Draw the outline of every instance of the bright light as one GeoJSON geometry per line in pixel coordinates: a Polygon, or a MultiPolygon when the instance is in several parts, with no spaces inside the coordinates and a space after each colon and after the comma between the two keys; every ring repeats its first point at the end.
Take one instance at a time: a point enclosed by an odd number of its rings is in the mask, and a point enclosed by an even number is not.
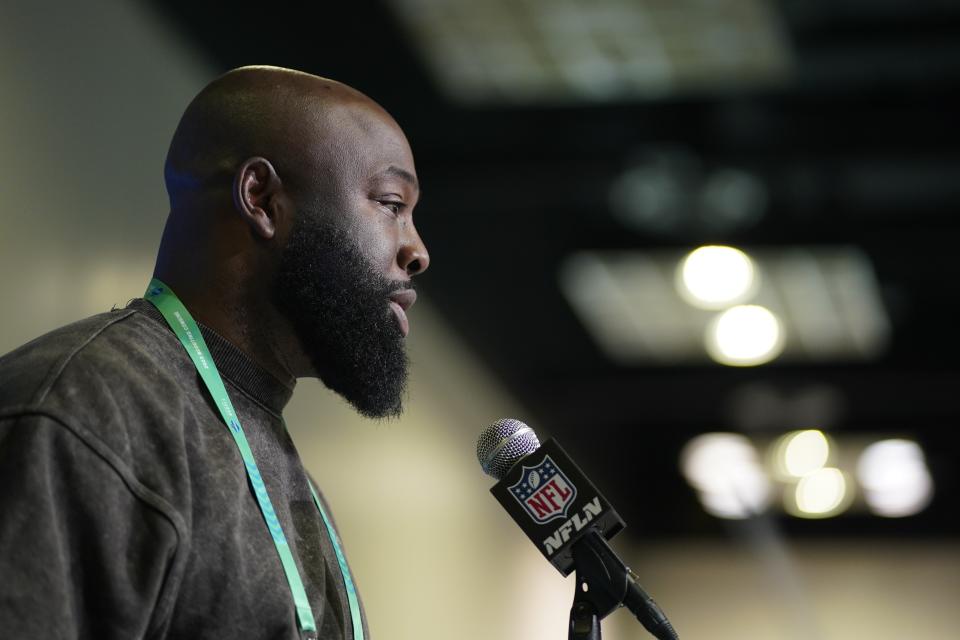
{"type": "Polygon", "coordinates": [[[775,450],[775,466],[779,475],[788,478],[799,478],[824,467],[828,460],[830,453],[830,443],[821,430],[805,430],[790,433],[785,435],[779,440],[775,450]]]}
{"type": "Polygon", "coordinates": [[[857,467],[858,479],[864,491],[864,497],[870,509],[878,515],[889,517],[903,517],[917,513],[926,507],[932,498],[933,484],[921,447],[915,442],[903,439],[891,439],[874,443],[867,447],[860,456],[857,467]]]}
{"type": "Polygon", "coordinates": [[[722,364],[732,366],[753,366],[763,364],[776,358],[783,350],[784,339],[781,322],[776,315],[764,307],[755,305],[743,305],[734,307],[718,315],[707,328],[706,347],[709,354],[714,360],[722,364]]]}
{"type": "Polygon", "coordinates": [[[759,513],[769,504],[770,496],[769,482],[760,465],[756,449],[745,436],[729,433],[709,433],[696,437],[687,444],[681,453],[681,469],[690,484],[699,490],[701,502],[707,512],[717,517],[732,519],[743,519],[759,513]]]}
{"type": "Polygon", "coordinates": [[[794,494],[794,504],[787,503],[788,510],[801,517],[814,518],[830,517],[843,511],[851,503],[851,497],[847,491],[847,484],[844,474],[837,468],[823,468],[805,475],[796,486],[794,494]]]}
{"type": "Polygon", "coordinates": [[[712,490],[725,483],[732,469],[744,465],[751,464],[756,458],[756,451],[753,445],[745,436],[731,433],[707,433],[692,439],[684,448],[681,454],[681,466],[684,474],[693,487],[704,490],[712,490]]]}
{"type": "Polygon", "coordinates": [[[693,251],[683,260],[677,272],[677,291],[685,301],[694,306],[707,309],[719,309],[744,301],[756,291],[757,285],[756,271],[753,260],[740,250],[725,246],[704,246],[693,251]]]}

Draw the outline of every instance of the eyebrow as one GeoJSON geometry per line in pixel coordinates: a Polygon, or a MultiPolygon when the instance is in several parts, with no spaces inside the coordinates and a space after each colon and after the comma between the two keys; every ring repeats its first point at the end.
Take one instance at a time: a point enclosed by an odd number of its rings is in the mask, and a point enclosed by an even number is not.
{"type": "Polygon", "coordinates": [[[419,185],[415,176],[411,173],[401,168],[391,165],[384,170],[380,175],[388,175],[397,177],[410,184],[413,188],[419,192],[419,185]]]}

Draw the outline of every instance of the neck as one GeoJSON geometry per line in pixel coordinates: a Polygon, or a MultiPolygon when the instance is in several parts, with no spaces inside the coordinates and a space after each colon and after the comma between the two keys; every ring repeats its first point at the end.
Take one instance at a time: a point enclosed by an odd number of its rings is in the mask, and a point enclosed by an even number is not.
{"type": "Polygon", "coordinates": [[[153,276],[168,284],[195,319],[217,332],[281,382],[290,383],[295,378],[315,375],[290,323],[275,308],[271,301],[270,290],[273,265],[250,241],[247,226],[237,223],[232,214],[219,215],[215,206],[206,212],[200,204],[191,209],[171,210],[165,226],[153,276]]]}
{"type": "Polygon", "coordinates": [[[162,268],[159,264],[153,275],[169,286],[196,320],[217,332],[281,382],[290,385],[298,375],[298,369],[293,365],[298,359],[290,353],[290,340],[283,340],[282,336],[290,333],[287,321],[278,314],[264,293],[256,293],[238,281],[237,277],[203,278],[195,276],[188,277],[162,268]]]}

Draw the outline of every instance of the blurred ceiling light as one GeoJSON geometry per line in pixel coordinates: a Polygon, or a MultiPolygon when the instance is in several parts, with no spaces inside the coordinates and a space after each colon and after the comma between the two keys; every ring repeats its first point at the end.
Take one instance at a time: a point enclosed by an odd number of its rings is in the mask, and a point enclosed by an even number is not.
{"type": "MultiPolygon", "coordinates": [[[[624,365],[676,365],[704,361],[711,357],[704,348],[704,334],[715,313],[690,306],[676,291],[677,265],[683,255],[671,250],[652,251],[581,251],[568,256],[558,272],[561,291],[588,333],[609,358],[624,365]]],[[[795,247],[749,250],[749,255],[762,279],[755,278],[757,289],[750,302],[766,308],[780,320],[774,355],[782,360],[815,362],[872,360],[882,354],[890,333],[890,323],[869,258],[857,247],[795,247]]],[[[751,364],[750,360],[731,364],[751,364]]]]}
{"type": "Polygon", "coordinates": [[[388,0],[442,89],[452,98],[465,102],[544,102],[609,101],[628,98],[655,98],[680,91],[715,90],[780,83],[789,76],[790,49],[774,6],[762,0],[714,0],[708,3],[691,0],[675,0],[666,4],[655,0],[592,0],[588,2],[559,2],[548,0],[388,0]]]}
{"type": "Polygon", "coordinates": [[[696,437],[686,444],[681,453],[681,470],[692,486],[702,490],[714,490],[724,485],[729,479],[732,470],[742,466],[753,464],[757,457],[757,453],[751,441],[743,435],[731,433],[707,433],[696,437]]]}
{"type": "Polygon", "coordinates": [[[641,233],[680,238],[729,235],[754,226],[766,213],[768,196],[766,184],[752,172],[734,167],[705,167],[703,159],[692,150],[682,145],[645,145],[628,166],[611,182],[608,194],[610,211],[621,224],[641,233]]]}
{"type": "Polygon", "coordinates": [[[730,308],[718,315],[708,326],[705,339],[707,351],[716,362],[730,366],[757,366],[773,360],[781,353],[784,343],[784,335],[781,321],[767,308],[756,305],[741,305],[730,308]]]}
{"type": "Polygon", "coordinates": [[[751,296],[757,289],[756,270],[752,259],[741,250],[726,246],[703,246],[693,251],[684,258],[677,270],[677,289],[682,298],[695,307],[707,309],[718,309],[742,302],[751,296]]]}
{"type": "Polygon", "coordinates": [[[825,466],[830,456],[830,444],[824,433],[819,430],[803,430],[786,434],[777,441],[774,450],[774,466],[779,476],[786,478],[801,478],[825,466]]]}
{"type": "Polygon", "coordinates": [[[796,485],[792,501],[787,501],[786,508],[795,515],[808,518],[822,518],[837,515],[847,508],[852,500],[852,495],[847,489],[847,483],[843,472],[835,468],[821,468],[804,476],[796,485]]]}
{"type": "Polygon", "coordinates": [[[743,435],[728,433],[707,433],[693,439],[683,449],[680,457],[681,469],[688,482],[698,491],[702,505],[707,512],[717,517],[729,519],[742,519],[761,513],[769,505],[771,490],[769,480],[763,472],[756,450],[751,442],[743,435]]]}
{"type": "Polygon", "coordinates": [[[904,439],[890,439],[871,444],[861,453],[857,466],[858,481],[863,488],[865,501],[872,512],[884,517],[903,517],[913,515],[923,510],[930,502],[933,492],[933,481],[928,469],[922,449],[916,442],[904,439]]]}
{"type": "Polygon", "coordinates": [[[695,190],[699,175],[698,159],[681,150],[668,150],[652,154],[643,162],[628,168],[615,178],[609,189],[609,203],[612,213],[624,226],[637,231],[662,235],[671,235],[680,233],[697,225],[691,219],[695,210],[691,195],[695,190]]]}
{"type": "Polygon", "coordinates": [[[709,222],[709,227],[716,229],[740,229],[749,227],[758,222],[765,215],[768,199],[767,187],[755,174],[738,168],[726,167],[711,172],[703,182],[699,195],[701,217],[709,222]]]}

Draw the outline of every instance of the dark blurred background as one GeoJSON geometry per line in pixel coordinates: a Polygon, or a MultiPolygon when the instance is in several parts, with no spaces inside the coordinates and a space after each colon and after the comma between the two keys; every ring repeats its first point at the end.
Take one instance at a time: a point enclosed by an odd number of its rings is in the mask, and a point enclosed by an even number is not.
{"type": "MultiPolygon", "coordinates": [[[[363,0],[333,4],[278,1],[261,6],[163,0],[96,0],[82,7],[45,0],[0,9],[0,185],[8,196],[0,239],[4,310],[3,350],[88,311],[79,300],[125,302],[146,282],[164,215],[160,167],[166,143],[189,97],[222,71],[249,63],[287,66],[343,81],[370,95],[396,117],[412,143],[423,193],[415,215],[433,264],[419,282],[424,301],[412,312],[415,379],[411,417],[366,441],[318,384],[301,383],[290,412],[302,423],[320,421],[324,430],[292,427],[305,458],[337,507],[378,637],[489,637],[502,619],[510,637],[563,637],[568,589],[482,492],[489,485],[471,460],[472,440],[487,424],[510,413],[564,444],[629,523],[618,543],[686,638],[950,638],[960,624],[960,551],[955,504],[960,413],[960,341],[954,336],[960,191],[960,2],[945,0],[363,0]],[[724,363],[718,318],[743,304],[776,316],[770,353],[724,363]],[[748,270],[754,284],[709,305],[681,286],[684,258],[698,247],[731,247],[739,272],[708,264],[706,280],[722,289],[748,270]],[[429,633],[420,624],[416,593],[453,596],[429,633]],[[385,512],[394,532],[388,543],[381,529],[385,512]],[[448,567],[478,563],[453,579],[448,567]],[[379,473],[361,473],[373,458],[379,473]]],[[[608,640],[643,636],[623,617],[604,626],[608,640]]],[[[763,337],[770,323],[730,329],[742,339],[763,337]]]]}
{"type": "MultiPolygon", "coordinates": [[[[717,534],[722,523],[699,509],[677,468],[675,451],[702,432],[766,430],[761,436],[802,428],[828,429],[837,441],[887,435],[913,436],[927,452],[936,487],[933,503],[910,520],[879,519],[863,511],[823,522],[784,518],[781,526],[798,534],[956,535],[960,521],[953,516],[960,380],[953,305],[960,184],[960,4],[944,0],[727,1],[673,2],[610,0],[599,2],[382,0],[328,6],[278,1],[258,17],[177,0],[156,5],[223,69],[251,63],[282,64],[338,79],[366,91],[396,116],[413,144],[425,194],[416,214],[435,266],[421,284],[450,325],[535,416],[539,427],[569,445],[643,535],[717,534]],[[610,357],[564,293],[560,272],[569,257],[584,250],[678,257],[704,243],[762,250],[774,260],[796,249],[854,249],[873,275],[875,312],[889,331],[866,351],[801,352],[758,367],[727,368],[689,350],[610,357]],[[745,414],[766,413],[758,423],[745,414]]],[[[798,302],[816,322],[819,298],[810,294],[798,302]]],[[[640,306],[637,317],[673,312],[640,306]]],[[[850,340],[867,328],[849,326],[850,340]]]]}

